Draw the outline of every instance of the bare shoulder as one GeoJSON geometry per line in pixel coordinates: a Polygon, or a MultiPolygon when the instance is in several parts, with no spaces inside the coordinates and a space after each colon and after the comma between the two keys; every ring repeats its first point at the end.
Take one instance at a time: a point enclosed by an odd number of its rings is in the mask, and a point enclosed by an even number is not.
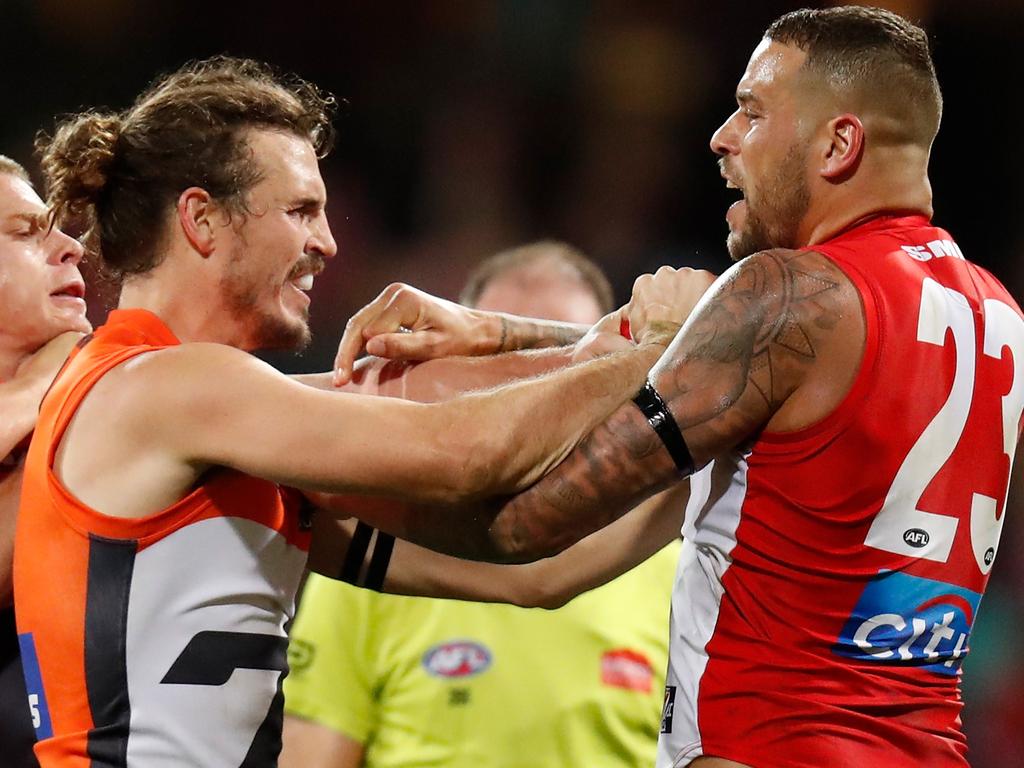
{"type": "Polygon", "coordinates": [[[188,343],[143,353],[129,359],[103,376],[83,403],[82,411],[93,405],[110,414],[109,406],[117,407],[117,421],[126,426],[133,421],[144,424],[146,429],[152,429],[164,417],[179,422],[201,417],[206,405],[215,407],[218,400],[235,395],[241,395],[248,383],[270,377],[288,383],[287,377],[256,357],[230,346],[210,343],[188,343]]]}
{"type": "Polygon", "coordinates": [[[750,302],[757,304],[758,334],[752,346],[750,380],[772,413],[768,428],[779,432],[798,429],[820,420],[834,409],[852,386],[863,351],[865,335],[865,322],[860,298],[853,282],[830,258],[816,251],[776,249],[755,254],[738,265],[736,292],[750,291],[750,302]]]}
{"type": "Polygon", "coordinates": [[[832,261],[822,254],[812,251],[774,249],[756,253],[741,261],[722,276],[718,290],[723,298],[748,303],[752,319],[758,320],[762,326],[761,342],[766,343],[786,333],[786,322],[798,314],[806,320],[815,320],[814,326],[830,327],[835,314],[846,311],[846,303],[858,301],[852,281],[832,261]]]}
{"type": "Polygon", "coordinates": [[[711,457],[762,429],[795,430],[831,412],[852,383],[863,346],[864,320],[854,283],[828,258],[817,252],[777,249],[754,253],[725,272],[702,299],[656,371],[658,386],[673,395],[673,412],[682,429],[698,430],[686,435],[695,456],[711,457]]]}

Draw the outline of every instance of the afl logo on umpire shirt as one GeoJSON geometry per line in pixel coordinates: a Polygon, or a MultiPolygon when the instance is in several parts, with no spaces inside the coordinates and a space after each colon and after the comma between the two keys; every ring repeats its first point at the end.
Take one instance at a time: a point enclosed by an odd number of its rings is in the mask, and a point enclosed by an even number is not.
{"type": "Polygon", "coordinates": [[[425,653],[422,659],[422,664],[429,674],[439,677],[450,678],[463,678],[473,676],[483,672],[491,665],[492,655],[486,647],[477,642],[461,641],[452,641],[434,646],[425,653]]]}

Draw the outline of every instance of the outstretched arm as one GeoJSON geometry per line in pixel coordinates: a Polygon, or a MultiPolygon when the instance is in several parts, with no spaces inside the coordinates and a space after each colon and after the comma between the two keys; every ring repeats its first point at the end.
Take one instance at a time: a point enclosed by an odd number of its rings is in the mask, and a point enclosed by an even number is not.
{"type": "MultiPolygon", "coordinates": [[[[350,381],[341,387],[334,387],[332,373],[300,374],[291,378],[306,385],[321,389],[358,394],[368,394],[402,398],[422,402],[436,402],[449,399],[462,392],[487,389],[515,380],[538,376],[567,366],[575,362],[576,348],[571,346],[536,350],[521,351],[478,357],[452,357],[416,362],[375,357],[363,358],[355,364],[350,381]]],[[[629,349],[630,343],[620,337],[619,350],[629,349]]]]}
{"type": "Polygon", "coordinates": [[[253,357],[223,345],[186,344],[142,355],[106,374],[79,409],[56,463],[61,480],[84,502],[117,516],[134,517],[166,506],[188,490],[208,467],[223,466],[290,486],[332,493],[382,494],[421,502],[447,504],[526,488],[565,457],[573,445],[635,389],[662,350],[666,339],[529,380],[431,405],[400,400],[325,392],[294,382],[253,357]],[[118,440],[96,438],[114,433],[118,440]],[[154,399],[165,407],[154,411],[154,399]]]}
{"type": "MultiPolygon", "coordinates": [[[[464,560],[429,550],[399,539],[392,542],[386,533],[370,532],[354,518],[342,520],[318,514],[314,522],[314,536],[308,567],[324,576],[395,594],[510,603],[526,607],[558,608],[580,593],[604,584],[641,563],[678,536],[689,491],[689,482],[682,482],[674,488],[650,498],[612,524],[588,536],[556,556],[521,565],[504,565],[464,560]],[[355,547],[352,542],[358,525],[360,529],[355,547]]],[[[357,516],[365,500],[353,497],[351,511],[357,516]]]]}
{"type": "MultiPolygon", "coordinates": [[[[702,300],[648,378],[665,401],[697,467],[753,438],[766,426],[778,431],[797,429],[828,415],[852,384],[863,346],[864,321],[857,292],[847,277],[826,258],[813,252],[771,251],[753,255],[724,274],[702,300]]],[[[635,404],[626,402],[590,434],[557,469],[527,491],[494,508],[466,514],[463,526],[442,525],[437,510],[426,510],[412,518],[396,519],[385,513],[366,519],[422,545],[462,556],[490,560],[527,560],[555,553],[620,516],[645,497],[676,482],[682,473],[635,404]]]]}

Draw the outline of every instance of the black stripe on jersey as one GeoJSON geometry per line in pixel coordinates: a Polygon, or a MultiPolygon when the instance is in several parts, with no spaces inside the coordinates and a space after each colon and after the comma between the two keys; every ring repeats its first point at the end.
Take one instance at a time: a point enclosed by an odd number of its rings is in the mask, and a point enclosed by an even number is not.
{"type": "MultiPolygon", "coordinates": [[[[277,766],[280,753],[282,748],[283,712],[284,699],[283,690],[283,679],[287,673],[286,669],[278,678],[276,692],[268,710],[266,717],[257,731],[248,751],[239,768],[264,768],[264,766],[277,766]]],[[[284,643],[286,652],[287,642],[284,643]]]]}
{"type": "Polygon", "coordinates": [[[88,699],[94,726],[87,735],[87,749],[93,768],[125,768],[131,715],[126,668],[126,640],[129,597],[137,546],[135,540],[112,540],[90,534],[84,637],[85,671],[88,699]]]}
{"type": "Polygon", "coordinates": [[[375,529],[361,521],[357,525],[343,563],[339,573],[339,580],[352,584],[356,584],[373,534],[375,529]]]}

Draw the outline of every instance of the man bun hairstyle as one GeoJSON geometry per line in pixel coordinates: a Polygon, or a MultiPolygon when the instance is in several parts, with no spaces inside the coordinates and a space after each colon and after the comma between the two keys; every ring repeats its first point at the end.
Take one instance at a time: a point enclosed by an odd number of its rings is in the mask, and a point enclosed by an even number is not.
{"type": "Polygon", "coordinates": [[[106,113],[88,111],[63,119],[51,137],[41,133],[36,142],[49,198],[59,224],[73,224],[84,230],[83,242],[90,252],[100,255],[104,269],[117,279],[147,272],[158,265],[164,225],[181,192],[193,185],[204,189],[230,212],[245,213],[245,193],[261,179],[261,170],[247,146],[248,129],[280,130],[309,140],[319,158],[329,153],[333,139],[331,120],[335,105],[333,97],[294,75],[281,75],[268,65],[252,60],[220,56],[190,64],[153,82],[126,111],[106,113]]]}
{"type": "Polygon", "coordinates": [[[807,53],[804,68],[822,77],[834,91],[852,95],[856,103],[878,108],[881,113],[892,119],[893,141],[909,141],[929,147],[937,132],[942,112],[942,100],[927,34],[922,28],[893,12],[878,8],[858,6],[842,6],[822,9],[802,9],[785,14],[772,23],[765,32],[765,37],[775,42],[794,46],[807,53]]]}

